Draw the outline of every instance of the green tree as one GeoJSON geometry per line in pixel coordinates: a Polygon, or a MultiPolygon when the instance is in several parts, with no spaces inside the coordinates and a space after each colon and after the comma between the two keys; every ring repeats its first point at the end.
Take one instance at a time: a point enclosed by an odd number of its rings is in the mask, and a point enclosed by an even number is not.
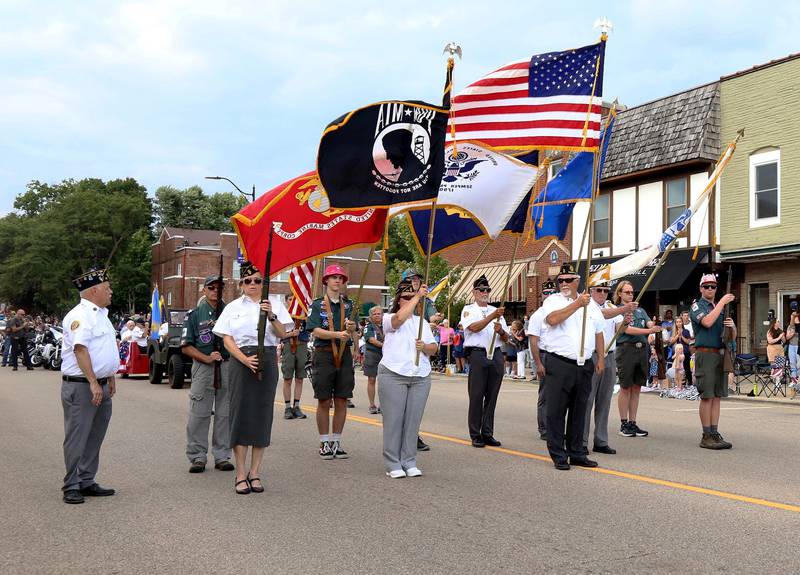
{"type": "Polygon", "coordinates": [[[224,231],[233,231],[229,218],[239,211],[246,203],[244,197],[228,192],[207,196],[199,186],[192,186],[183,190],[170,186],[161,186],[155,192],[155,218],[158,228],[163,226],[194,229],[210,229],[224,231]]]}
{"type": "Polygon", "coordinates": [[[151,291],[152,244],[154,239],[149,228],[141,228],[133,233],[129,241],[121,252],[110,272],[116,306],[123,309],[129,313],[139,310],[146,309],[150,302],[152,290],[151,291]]]}

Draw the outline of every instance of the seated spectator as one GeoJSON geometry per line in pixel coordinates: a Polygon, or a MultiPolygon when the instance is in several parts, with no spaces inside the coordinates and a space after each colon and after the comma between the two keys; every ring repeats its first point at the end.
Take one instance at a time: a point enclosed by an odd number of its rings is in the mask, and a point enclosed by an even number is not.
{"type": "Polygon", "coordinates": [[[131,332],[131,339],[140,349],[146,353],[148,333],[148,330],[146,326],[145,320],[140,316],[134,319],[135,326],[131,332]]]}
{"type": "Polygon", "coordinates": [[[786,341],[785,334],[781,326],[780,321],[776,318],[771,323],[767,332],[767,357],[770,364],[774,364],[777,357],[784,355],[784,345],[786,341]]]}

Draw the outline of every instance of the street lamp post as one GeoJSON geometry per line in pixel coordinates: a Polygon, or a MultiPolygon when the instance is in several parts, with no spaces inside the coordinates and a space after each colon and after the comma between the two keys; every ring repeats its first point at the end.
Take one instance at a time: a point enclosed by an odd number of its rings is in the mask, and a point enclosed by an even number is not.
{"type": "Polygon", "coordinates": [[[248,194],[242,191],[233,181],[226,177],[218,176],[206,176],[205,179],[214,180],[224,180],[230,183],[243,197],[248,198],[251,202],[255,202],[255,185],[253,185],[251,194],[248,194]]]}

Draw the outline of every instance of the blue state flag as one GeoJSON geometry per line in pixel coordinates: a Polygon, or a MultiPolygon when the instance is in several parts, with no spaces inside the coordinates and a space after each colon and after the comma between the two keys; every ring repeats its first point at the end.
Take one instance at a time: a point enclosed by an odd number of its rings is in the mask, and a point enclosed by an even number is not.
{"type": "Polygon", "coordinates": [[[162,300],[159,295],[158,287],[155,285],[153,292],[150,305],[151,309],[150,339],[156,340],[160,339],[158,333],[163,319],[162,316],[162,308],[161,304],[162,300]]]}
{"type": "MultiPolygon", "coordinates": [[[[539,192],[531,207],[534,234],[537,240],[548,237],[557,237],[560,241],[564,239],[575,204],[581,201],[591,201],[594,152],[580,152],[539,192]]],[[[601,155],[596,174],[598,185],[602,172],[608,146],[612,136],[616,114],[613,109],[609,114],[608,122],[601,137],[602,146],[601,155]]]]}

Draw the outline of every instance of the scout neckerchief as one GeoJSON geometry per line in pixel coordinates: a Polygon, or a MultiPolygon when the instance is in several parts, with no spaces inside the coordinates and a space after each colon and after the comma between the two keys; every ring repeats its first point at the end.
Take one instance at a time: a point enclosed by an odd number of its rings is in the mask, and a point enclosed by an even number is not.
{"type": "MultiPolygon", "coordinates": [[[[345,341],[340,342],[336,339],[332,339],[331,343],[333,355],[334,365],[338,370],[341,366],[341,361],[346,345],[345,341]]],[[[323,300],[326,313],[329,319],[329,325],[330,331],[335,331],[335,325],[331,310],[329,295],[326,293],[323,300]]],[[[344,329],[345,323],[345,305],[344,298],[340,295],[339,301],[340,307],[340,327],[344,329]]]]}

